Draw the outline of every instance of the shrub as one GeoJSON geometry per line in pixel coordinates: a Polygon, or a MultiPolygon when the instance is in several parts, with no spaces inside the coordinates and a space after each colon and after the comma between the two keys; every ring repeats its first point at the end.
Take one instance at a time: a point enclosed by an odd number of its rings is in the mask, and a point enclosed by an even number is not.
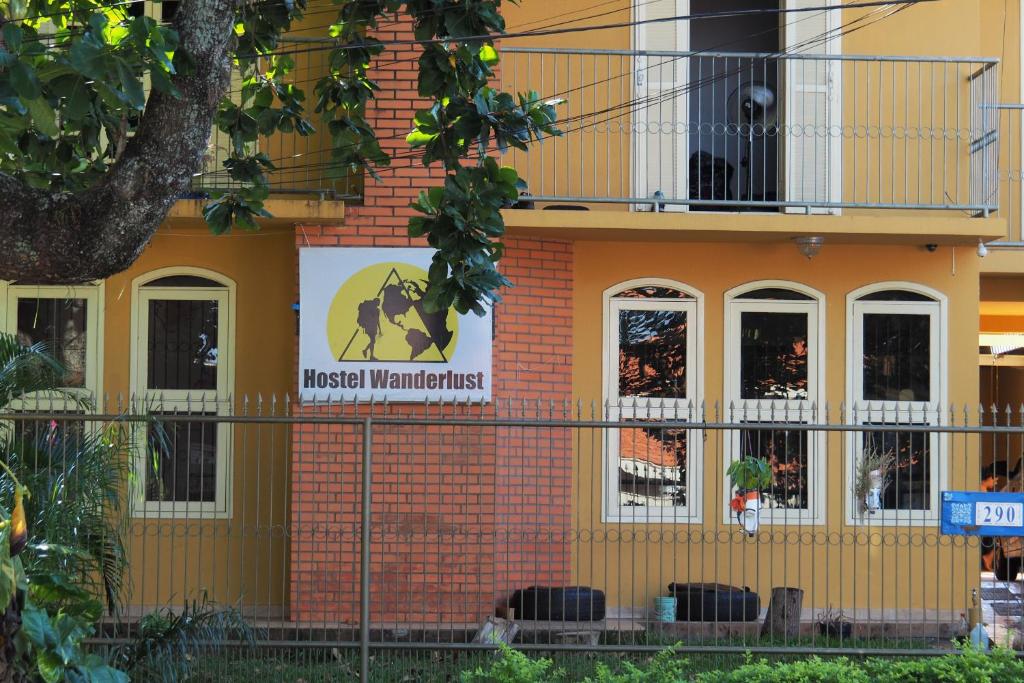
{"type": "MultiPolygon", "coordinates": [[[[645,662],[637,664],[624,659],[615,669],[604,663],[597,664],[594,676],[583,679],[579,683],[681,683],[691,681],[699,683],[901,683],[1002,683],[1010,681],[1024,681],[1024,660],[1019,660],[1013,650],[997,649],[990,653],[977,651],[966,645],[960,645],[962,651],[943,656],[900,659],[878,658],[856,661],[843,657],[826,660],[816,656],[794,661],[780,662],[748,657],[746,663],[730,671],[712,671],[694,672],[687,661],[670,648],[645,662]]],[[[460,683],[567,683],[571,680],[552,658],[533,658],[502,644],[500,657],[488,666],[480,666],[461,675],[460,683]]]]}

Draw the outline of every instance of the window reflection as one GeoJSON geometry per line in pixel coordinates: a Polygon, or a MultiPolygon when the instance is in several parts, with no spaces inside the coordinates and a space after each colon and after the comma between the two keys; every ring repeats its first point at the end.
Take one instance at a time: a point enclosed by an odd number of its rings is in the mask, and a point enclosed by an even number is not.
{"type": "Polygon", "coordinates": [[[42,342],[49,353],[63,365],[65,373],[61,386],[72,388],[84,387],[86,379],[87,347],[87,303],[85,299],[27,298],[17,298],[17,334],[19,343],[26,346],[42,342]]]}
{"type": "Polygon", "coordinates": [[[687,432],[683,428],[637,427],[619,429],[619,504],[623,506],[654,507],[686,506],[687,432]]]}
{"type": "Polygon", "coordinates": [[[619,396],[626,397],[686,398],[687,315],[685,311],[666,310],[621,310],[619,316],[619,396]]]}
{"type": "Polygon", "coordinates": [[[762,399],[803,400],[808,399],[808,316],[804,313],[762,312],[743,311],[741,315],[741,399],[762,399]]]}
{"type": "Polygon", "coordinates": [[[863,400],[913,401],[924,402],[931,400],[930,383],[931,379],[930,356],[930,315],[924,314],[864,313],[863,321],[863,400]]]}

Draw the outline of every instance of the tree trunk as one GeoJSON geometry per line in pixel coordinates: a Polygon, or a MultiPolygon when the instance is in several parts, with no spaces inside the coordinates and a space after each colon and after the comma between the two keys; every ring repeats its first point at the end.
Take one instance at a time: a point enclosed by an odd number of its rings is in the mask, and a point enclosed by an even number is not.
{"type": "Polygon", "coordinates": [[[105,278],[129,267],[142,251],[178,197],[188,189],[193,174],[199,170],[206,150],[216,108],[230,82],[229,49],[234,41],[232,29],[239,0],[192,0],[180,4],[174,19],[182,50],[190,56],[195,68],[172,77],[181,97],[152,91],[135,135],[128,141],[123,153],[100,182],[85,191],[73,194],[33,189],[8,174],[0,173],[0,272],[0,278],[34,284],[70,284],[105,278]]]}
{"type": "Polygon", "coordinates": [[[775,638],[781,638],[788,641],[798,638],[799,633],[800,621],[804,591],[802,589],[785,587],[777,587],[772,589],[770,601],[765,620],[762,626],[760,634],[762,638],[769,636],[775,638]]]}

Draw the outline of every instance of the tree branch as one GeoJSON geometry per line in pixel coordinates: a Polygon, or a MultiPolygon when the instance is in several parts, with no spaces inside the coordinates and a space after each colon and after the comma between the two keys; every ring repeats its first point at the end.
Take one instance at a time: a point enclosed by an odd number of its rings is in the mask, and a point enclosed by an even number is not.
{"type": "Polygon", "coordinates": [[[229,50],[233,40],[232,28],[239,0],[192,0],[180,4],[174,20],[180,37],[179,49],[188,54],[194,66],[191,72],[172,78],[180,97],[154,90],[149,97],[138,129],[104,178],[88,190],[73,194],[33,190],[9,175],[0,174],[0,244],[0,278],[35,284],[69,284],[104,278],[128,268],[143,250],[178,197],[188,189],[193,175],[200,170],[207,147],[217,105],[230,84],[229,50]]]}

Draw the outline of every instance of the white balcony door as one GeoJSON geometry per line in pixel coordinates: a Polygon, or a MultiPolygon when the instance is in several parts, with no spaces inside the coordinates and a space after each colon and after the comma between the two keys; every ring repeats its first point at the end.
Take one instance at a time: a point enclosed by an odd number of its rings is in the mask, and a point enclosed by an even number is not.
{"type": "MultiPolygon", "coordinates": [[[[689,59],[668,56],[638,55],[635,60],[633,77],[634,107],[632,114],[632,161],[633,195],[638,198],[651,198],[659,190],[668,198],[685,198],[687,194],[687,145],[688,99],[685,93],[689,67],[689,59]]],[[[689,21],[665,21],[636,24],[633,37],[635,49],[656,52],[684,52],[689,50],[689,21]]],[[[689,15],[690,0],[655,0],[646,2],[633,2],[634,21],[641,22],[662,18],[689,15]]],[[[684,210],[682,205],[667,205],[665,210],[684,210]]],[[[650,210],[651,205],[638,205],[638,210],[650,210]]]]}
{"type": "MultiPolygon", "coordinates": [[[[785,60],[784,104],[781,121],[781,134],[785,147],[785,176],[784,201],[808,205],[811,213],[838,213],[821,205],[840,201],[842,188],[841,167],[842,134],[841,101],[841,61],[826,59],[800,59],[799,55],[839,55],[841,51],[841,12],[837,10],[814,12],[797,12],[784,14],[782,22],[785,51],[790,57],[785,60]]],[[[784,0],[786,9],[822,6],[817,0],[784,0]]],[[[790,206],[789,211],[804,212],[806,208],[790,206]]]]}

